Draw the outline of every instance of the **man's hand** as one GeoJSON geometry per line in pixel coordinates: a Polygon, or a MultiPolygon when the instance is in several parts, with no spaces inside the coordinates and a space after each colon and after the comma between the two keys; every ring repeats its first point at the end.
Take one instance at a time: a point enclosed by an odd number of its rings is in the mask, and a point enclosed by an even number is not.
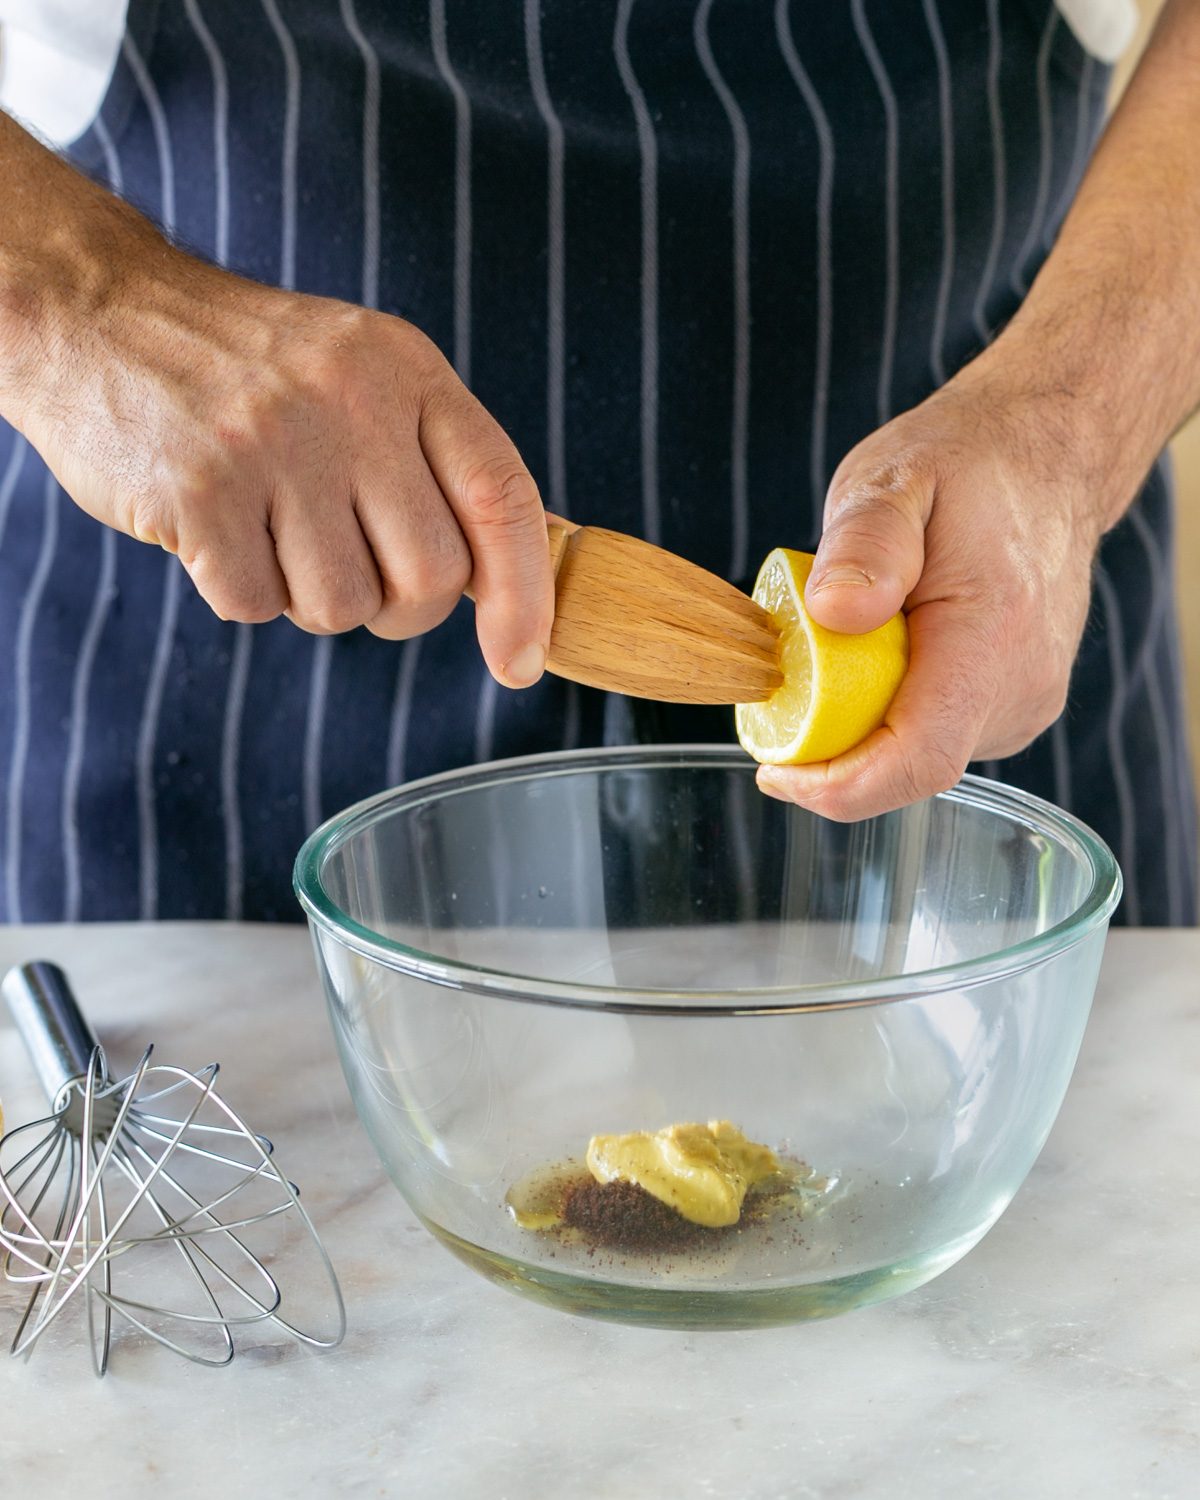
{"type": "Polygon", "coordinates": [[[762,788],[843,820],[879,813],[952,785],[972,758],[998,758],[1019,750],[1059,715],[1086,613],[1090,565],[1100,534],[1119,519],[1167,438],[1200,402],[1200,177],[1195,162],[1200,130],[1200,0],[1168,0],[1143,59],[1095,154],[1057,243],[1018,313],[993,345],[931,398],[866,439],[841,463],[828,495],[824,534],[806,596],[813,617],[833,629],[868,630],[905,604],[911,636],[911,666],[882,729],[848,754],[821,766],[759,770],[762,788]]]}
{"type": "Polygon", "coordinates": [[[511,442],[424,335],[400,319],[335,301],[260,286],[196,260],[166,243],[146,221],[78,176],[0,115],[0,156],[16,177],[15,210],[0,245],[0,411],[25,433],[77,504],[101,521],[177,554],[203,596],[221,618],[260,623],[283,613],[308,631],[331,634],[362,625],[384,638],[406,638],[439,624],[471,583],[482,652],[493,674],[512,687],[527,686],[542,674],[553,616],[553,589],[543,512],[535,485],[511,442]]]}
{"type": "Polygon", "coordinates": [[[954,785],[972,758],[1005,756],[1022,748],[1060,714],[1087,610],[1091,560],[1103,525],[1080,474],[1064,469],[1050,414],[1005,391],[973,366],[919,407],[895,419],[854,448],[834,475],[826,503],[825,528],[805,596],[810,614],[828,628],[854,632],[876,628],[904,605],[910,633],[911,665],[882,727],[852,751],[823,765],[760,769],[759,786],[836,819],[855,819],[904,805],[954,785]]]}

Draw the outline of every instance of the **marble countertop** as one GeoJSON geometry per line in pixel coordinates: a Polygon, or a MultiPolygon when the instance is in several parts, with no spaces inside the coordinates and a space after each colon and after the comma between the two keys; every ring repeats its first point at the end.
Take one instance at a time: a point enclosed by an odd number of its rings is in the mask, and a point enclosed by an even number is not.
{"type": "MultiPolygon", "coordinates": [[[[275,1338],[251,1343],[227,1370],[195,1368],[152,1346],[121,1343],[105,1381],[92,1376],[80,1321],[54,1327],[29,1361],[0,1361],[0,1470],[7,1495],[240,1496],[418,1496],[425,1500],[659,1500],[687,1496],[737,1500],[935,1500],[939,1496],[1191,1500],[1200,1477],[1200,932],[1113,933],[1076,1075],[1049,1143],[1023,1190],[983,1243],[942,1277],[899,1300],[824,1323],[764,1331],[702,1336],[589,1323],[522,1301],[473,1276],[421,1230],[377,1164],[343,1087],[306,934],[300,929],[165,924],[158,926],[0,928],[0,968],[37,956],[63,964],[116,1065],[131,1066],[148,1040],[162,1059],[190,1066],[221,1060],[224,1094],[275,1140],[283,1167],[298,1180],[343,1281],[350,1323],[344,1344],[324,1355],[275,1338]]],[[[9,1125],[42,1112],[23,1049],[5,1013],[0,1016],[0,1088],[9,1125]]],[[[7,1345],[19,1306],[15,1288],[0,1285],[0,1333],[7,1345]]]]}

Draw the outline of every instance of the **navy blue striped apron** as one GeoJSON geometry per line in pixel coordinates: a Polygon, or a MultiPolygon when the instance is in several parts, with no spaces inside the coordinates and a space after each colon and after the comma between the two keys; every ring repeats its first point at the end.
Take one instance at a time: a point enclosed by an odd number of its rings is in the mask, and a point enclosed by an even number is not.
{"type": "MultiPolygon", "coordinates": [[[[198,253],[260,280],[371,304],[411,320],[435,340],[514,439],[555,511],[647,536],[745,585],[772,545],[816,546],[825,484],[853,443],[952,375],[1012,314],[1050,245],[1102,119],[1105,75],[1081,50],[1048,0],[594,0],[437,0],[399,5],[383,0],[133,0],[119,64],[98,119],[70,153],[198,253]]],[[[479,759],[629,738],[731,739],[730,713],[633,704],[548,679],[524,694],[498,689],[484,673],[466,604],[428,637],[397,645],[360,631],[318,640],[281,621],[254,627],[216,621],[172,557],[105,530],[75,508],[20,437],[0,426],[0,915],[8,921],[193,917],[294,918],[289,866],[304,835],[322,816],[392,783],[479,759]]],[[[1101,549],[1092,611],[1065,716],[1024,754],[988,769],[1076,810],[1114,845],[1129,881],[1121,915],[1128,923],[1191,923],[1196,909],[1195,837],[1171,585],[1171,501],[1163,468],[1101,549]]]]}

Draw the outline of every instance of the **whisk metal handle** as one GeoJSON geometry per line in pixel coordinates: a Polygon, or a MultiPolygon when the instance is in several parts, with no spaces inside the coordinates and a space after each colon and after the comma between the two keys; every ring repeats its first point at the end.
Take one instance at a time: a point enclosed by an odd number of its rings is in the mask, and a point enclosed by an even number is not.
{"type": "Polygon", "coordinates": [[[63,969],[48,961],[39,960],[12,967],[0,982],[0,988],[28,1051],[40,1082],[52,1105],[56,1106],[65,1087],[74,1080],[86,1074],[92,1053],[98,1043],[75,998],[63,969]]]}

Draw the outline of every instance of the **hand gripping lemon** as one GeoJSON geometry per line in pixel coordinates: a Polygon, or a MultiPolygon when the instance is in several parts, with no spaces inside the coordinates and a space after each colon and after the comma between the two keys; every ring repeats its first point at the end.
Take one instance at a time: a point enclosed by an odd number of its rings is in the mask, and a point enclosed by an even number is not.
{"type": "Polygon", "coordinates": [[[780,765],[827,761],[856,746],[882,723],[908,666],[908,630],[903,614],[898,614],[877,629],[857,635],[831,631],[810,618],[804,602],[804,590],[815,555],[781,548],[773,550],[764,561],[753,590],[753,599],[769,612],[780,632],[783,683],[767,700],[736,706],[737,736],[743,748],[759,762],[780,765]]]}

